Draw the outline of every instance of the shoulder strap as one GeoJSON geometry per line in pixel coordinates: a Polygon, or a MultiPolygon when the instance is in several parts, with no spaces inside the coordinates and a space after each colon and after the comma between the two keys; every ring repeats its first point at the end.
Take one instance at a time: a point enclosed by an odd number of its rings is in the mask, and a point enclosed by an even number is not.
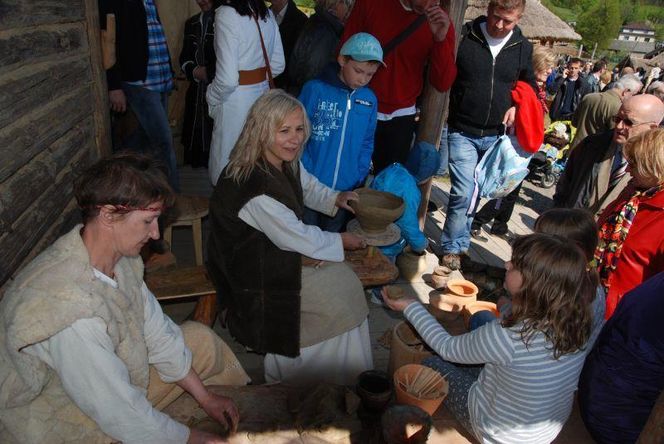
{"type": "Polygon", "coordinates": [[[270,89],[274,89],[275,87],[273,77],[269,60],[265,46],[263,38],[261,29],[256,15],[254,13],[253,17],[257,27],[258,31],[265,63],[268,76],[268,80],[270,89]]]}
{"type": "Polygon", "coordinates": [[[426,15],[421,15],[399,34],[387,43],[383,48],[383,58],[415,31],[424,23],[426,19],[426,15]]]}

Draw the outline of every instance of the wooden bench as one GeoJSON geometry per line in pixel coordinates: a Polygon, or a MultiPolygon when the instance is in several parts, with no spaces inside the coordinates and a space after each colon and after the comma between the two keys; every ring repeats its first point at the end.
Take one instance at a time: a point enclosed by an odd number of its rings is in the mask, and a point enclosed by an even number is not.
{"type": "Polygon", "coordinates": [[[146,284],[160,302],[177,300],[196,299],[196,305],[192,316],[193,320],[200,322],[212,328],[216,317],[216,290],[208,276],[205,266],[167,268],[147,273],[145,277],[146,284]]]}

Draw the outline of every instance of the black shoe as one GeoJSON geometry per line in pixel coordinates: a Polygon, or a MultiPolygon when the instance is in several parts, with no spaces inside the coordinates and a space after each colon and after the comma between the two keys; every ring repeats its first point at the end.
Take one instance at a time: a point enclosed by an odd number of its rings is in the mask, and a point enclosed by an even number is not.
{"type": "Polygon", "coordinates": [[[481,237],[482,230],[480,229],[482,228],[472,228],[470,233],[473,238],[477,238],[481,237]]]}

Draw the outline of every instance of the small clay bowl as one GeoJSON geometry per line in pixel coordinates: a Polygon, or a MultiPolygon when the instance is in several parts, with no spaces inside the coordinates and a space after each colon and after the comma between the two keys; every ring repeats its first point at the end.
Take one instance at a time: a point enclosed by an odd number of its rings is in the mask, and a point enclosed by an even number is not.
{"type": "Polygon", "coordinates": [[[393,377],[397,403],[416,406],[433,416],[436,411],[447,395],[449,386],[447,381],[444,377],[434,370],[428,367],[418,364],[407,364],[396,370],[393,377]],[[438,392],[438,396],[431,397],[423,394],[419,395],[413,392],[413,388],[417,385],[416,379],[421,380],[431,377],[428,393],[432,391],[438,392]],[[405,389],[409,386],[411,387],[411,392],[405,389]]]}
{"type": "Polygon", "coordinates": [[[362,229],[368,233],[375,233],[384,231],[388,225],[400,217],[403,213],[405,206],[403,199],[391,193],[374,190],[367,188],[361,188],[354,190],[359,196],[359,201],[351,201],[350,205],[353,209],[362,229]]]}
{"type": "Polygon", "coordinates": [[[501,315],[495,303],[493,303],[486,301],[476,301],[465,306],[462,311],[464,322],[466,329],[470,329],[470,319],[472,315],[480,311],[484,310],[492,312],[497,318],[501,315]]]}
{"type": "Polygon", "coordinates": [[[369,411],[375,412],[382,411],[391,399],[393,391],[391,382],[386,372],[375,370],[369,370],[361,373],[358,377],[356,389],[358,395],[362,401],[362,405],[369,411]]]}

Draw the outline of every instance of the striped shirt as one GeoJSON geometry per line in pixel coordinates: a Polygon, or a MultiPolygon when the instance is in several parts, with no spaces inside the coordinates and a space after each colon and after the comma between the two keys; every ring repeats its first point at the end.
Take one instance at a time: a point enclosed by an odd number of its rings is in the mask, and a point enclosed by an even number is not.
{"type": "Polygon", "coordinates": [[[485,364],[477,380],[469,390],[468,407],[474,435],[483,443],[549,443],[557,436],[571,412],[573,397],[586,354],[592,346],[603,323],[604,296],[599,291],[592,306],[594,320],[590,339],[583,350],[554,359],[550,344],[542,333],[535,334],[527,348],[518,334],[519,324],[512,328],[503,328],[499,322],[491,322],[467,334],[451,337],[420,303],[412,303],[404,310],[404,314],[431,347],[444,359],[451,362],[465,364],[485,364]]]}
{"type": "Polygon", "coordinates": [[[159,20],[156,7],[153,0],[143,0],[146,16],[148,31],[148,61],[146,77],[144,81],[127,82],[130,84],[143,87],[153,91],[162,92],[169,92],[173,87],[172,73],[168,48],[166,39],[162,25],[159,20]]]}

